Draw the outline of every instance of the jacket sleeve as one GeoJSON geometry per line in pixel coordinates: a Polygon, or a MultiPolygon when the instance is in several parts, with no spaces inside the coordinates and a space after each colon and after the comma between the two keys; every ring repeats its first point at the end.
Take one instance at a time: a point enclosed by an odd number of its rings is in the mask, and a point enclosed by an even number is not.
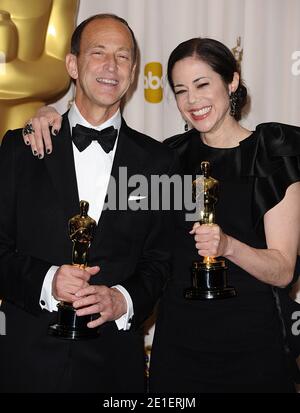
{"type": "Polygon", "coordinates": [[[15,132],[8,132],[3,139],[0,149],[0,298],[5,301],[9,301],[31,313],[38,314],[41,310],[39,303],[39,299],[44,277],[51,265],[48,263],[33,257],[27,256],[18,251],[17,246],[17,229],[18,225],[17,208],[18,187],[17,180],[17,167],[19,162],[16,149],[18,137],[15,132]]]}

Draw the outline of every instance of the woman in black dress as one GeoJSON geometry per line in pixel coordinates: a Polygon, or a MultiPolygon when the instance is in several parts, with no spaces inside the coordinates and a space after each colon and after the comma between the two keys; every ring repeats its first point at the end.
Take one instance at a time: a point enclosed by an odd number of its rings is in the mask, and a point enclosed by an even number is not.
{"type": "Polygon", "coordinates": [[[191,231],[191,223],[185,221],[183,210],[176,218],[172,275],[160,304],[151,358],[150,377],[150,392],[294,392],[294,387],[285,353],[281,322],[273,291],[289,284],[293,278],[300,233],[300,128],[276,123],[261,124],[252,132],[242,127],[238,122],[243,107],[246,102],[247,91],[241,80],[239,68],[230,50],[221,43],[211,39],[195,38],[180,44],[171,54],[168,65],[168,78],[182,116],[193,129],[166,141],[168,145],[178,151],[182,164],[183,174],[199,174],[201,161],[209,161],[211,165],[211,175],[220,182],[219,198],[216,208],[216,220],[219,225],[201,225],[197,222],[191,231]],[[191,265],[194,260],[200,260],[200,256],[225,257],[228,267],[229,283],[236,288],[237,297],[221,300],[186,300],[182,292],[191,285],[191,265]]]}

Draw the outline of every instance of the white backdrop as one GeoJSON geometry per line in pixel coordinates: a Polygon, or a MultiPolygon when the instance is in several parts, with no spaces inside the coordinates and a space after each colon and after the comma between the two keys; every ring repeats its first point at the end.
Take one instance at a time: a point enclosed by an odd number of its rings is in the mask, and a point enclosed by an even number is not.
{"type": "MultiPolygon", "coordinates": [[[[250,115],[242,122],[251,129],[260,122],[275,121],[300,125],[300,0],[139,0],[80,0],[78,23],[93,14],[101,12],[115,13],[127,20],[135,32],[141,51],[141,63],[138,86],[132,98],[125,108],[124,114],[129,125],[160,140],[182,131],[184,124],[176,110],[174,99],[166,83],[166,65],[169,54],[178,43],[192,37],[202,36],[213,37],[223,42],[230,48],[237,46],[237,38],[241,36],[241,46],[243,50],[242,73],[251,96],[252,105],[250,115]],[[150,62],[161,63],[163,69],[162,80],[165,85],[162,102],[149,104],[144,98],[144,66],[150,62]]],[[[71,94],[60,100],[56,106],[59,110],[64,111],[71,94]]],[[[152,81],[150,76],[150,86],[157,88],[158,83],[153,72],[152,81]]],[[[156,91],[151,89],[148,94],[156,91]]],[[[149,84],[149,73],[147,79],[149,84]]]]}

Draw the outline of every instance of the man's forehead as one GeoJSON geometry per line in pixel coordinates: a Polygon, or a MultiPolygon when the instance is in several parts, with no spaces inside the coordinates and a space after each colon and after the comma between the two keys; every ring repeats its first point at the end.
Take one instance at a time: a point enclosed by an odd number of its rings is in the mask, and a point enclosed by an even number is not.
{"type": "Polygon", "coordinates": [[[82,40],[91,41],[101,38],[107,43],[116,39],[117,39],[124,45],[131,48],[133,47],[133,42],[132,37],[128,28],[122,23],[116,20],[109,18],[100,18],[92,21],[85,27],[82,36],[82,40]]]}

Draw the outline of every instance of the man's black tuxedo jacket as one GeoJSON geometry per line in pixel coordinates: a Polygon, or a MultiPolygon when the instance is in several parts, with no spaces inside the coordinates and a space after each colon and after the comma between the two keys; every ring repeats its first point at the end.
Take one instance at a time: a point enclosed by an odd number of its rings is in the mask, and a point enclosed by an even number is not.
{"type": "MultiPolygon", "coordinates": [[[[30,392],[51,391],[81,392],[143,391],[143,371],[144,367],[143,338],[138,328],[149,315],[161,293],[169,271],[170,213],[155,211],[103,211],[99,222],[89,255],[89,265],[100,265],[100,273],[91,279],[91,283],[109,285],[122,284],[132,297],[135,315],[130,331],[118,331],[115,322],[109,322],[102,326],[99,338],[86,341],[71,342],[47,336],[48,325],[56,320],[56,314],[41,310],[39,299],[44,278],[51,265],[71,264],[72,246],[67,229],[68,220],[79,212],[79,202],[69,121],[65,113],[61,130],[53,140],[53,153],[42,160],[33,157],[31,151],[24,145],[20,130],[9,131],[4,138],[0,152],[0,296],[3,300],[1,309],[6,315],[6,336],[0,337],[0,391],[30,392]]],[[[130,128],[122,121],[112,172],[118,181],[118,167],[127,167],[128,175],[142,174],[149,178],[153,174],[171,174],[176,168],[176,160],[172,151],[164,145],[130,128]]]]}

